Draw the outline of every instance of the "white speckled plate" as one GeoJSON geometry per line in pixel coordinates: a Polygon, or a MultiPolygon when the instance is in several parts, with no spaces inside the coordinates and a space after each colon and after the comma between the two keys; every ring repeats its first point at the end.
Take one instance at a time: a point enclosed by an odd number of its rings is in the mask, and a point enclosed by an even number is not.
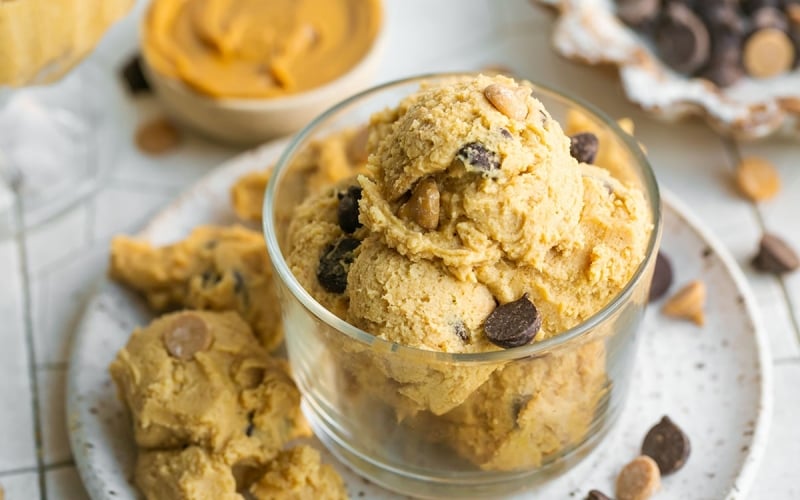
{"type": "MultiPolygon", "coordinates": [[[[684,469],[664,479],[661,498],[696,499],[744,498],[765,445],[771,409],[771,380],[765,336],[755,311],[755,302],[742,274],[724,248],[671,196],[666,195],[663,249],[672,259],[676,274],[676,286],[700,276],[708,284],[707,324],[703,328],[664,317],[652,306],[643,327],[641,349],[629,400],[620,421],[604,443],[572,470],[535,492],[537,498],[581,498],[593,487],[613,494],[613,479],[623,464],[635,457],[645,432],[666,413],[686,430],[692,441],[692,453],[684,469]]],[[[129,421],[106,369],[135,326],[147,323],[152,317],[137,298],[109,281],[101,286],[87,308],[75,338],[68,381],[68,417],[72,449],[87,490],[94,500],[138,498],[130,481],[135,453],[129,421]]],[[[210,222],[225,223],[234,220],[228,205],[228,188],[240,174],[272,164],[284,144],[276,142],[239,157],[220,167],[174,202],[150,223],[142,235],[161,244],[180,238],[197,225],[210,222]]],[[[337,464],[353,498],[397,498],[337,464]]],[[[327,453],[325,458],[335,464],[335,459],[327,453]]],[[[533,497],[522,493],[517,498],[533,497]]]]}

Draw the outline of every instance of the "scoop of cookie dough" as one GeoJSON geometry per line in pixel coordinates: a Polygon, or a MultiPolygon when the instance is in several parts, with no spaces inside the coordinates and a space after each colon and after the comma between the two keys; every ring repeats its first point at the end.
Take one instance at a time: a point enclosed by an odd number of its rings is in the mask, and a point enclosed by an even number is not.
{"type": "Polygon", "coordinates": [[[324,500],[346,500],[348,496],[342,480],[338,473],[329,465],[321,463],[321,458],[318,451],[308,446],[302,445],[282,452],[268,465],[266,473],[255,483],[250,488],[250,493],[257,500],[303,500],[307,499],[324,500]]]}
{"type": "Polygon", "coordinates": [[[151,451],[141,451],[137,459],[135,474],[135,483],[147,500],[244,500],[243,496],[237,493],[237,485],[231,467],[220,458],[211,455],[200,447],[191,446],[183,450],[151,451]]]}
{"type": "Polygon", "coordinates": [[[299,407],[300,395],[289,374],[289,368],[285,361],[269,357],[253,336],[250,327],[234,312],[185,311],[160,317],[145,328],[137,329],[109,367],[111,375],[132,415],[136,443],[143,448],[172,448],[191,445],[199,445],[221,456],[230,464],[246,461],[262,462],[270,458],[289,440],[310,433],[299,407]]]}
{"type": "Polygon", "coordinates": [[[282,342],[282,328],[279,305],[272,282],[272,273],[262,233],[239,226],[227,227],[199,226],[184,241],[158,248],[145,241],[119,236],[112,240],[109,276],[143,294],[150,306],[158,313],[178,308],[200,309],[218,311],[237,310],[251,326],[268,350],[273,350],[282,342]]]}

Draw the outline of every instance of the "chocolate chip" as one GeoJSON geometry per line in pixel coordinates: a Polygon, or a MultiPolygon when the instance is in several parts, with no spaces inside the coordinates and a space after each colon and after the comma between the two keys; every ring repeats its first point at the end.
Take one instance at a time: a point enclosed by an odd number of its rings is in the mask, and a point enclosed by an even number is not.
{"type": "Polygon", "coordinates": [[[250,411],[247,416],[248,422],[245,432],[246,436],[250,437],[252,436],[255,429],[255,426],[253,420],[256,412],[250,411]]]}
{"type": "Polygon", "coordinates": [[[691,74],[703,67],[709,58],[710,52],[710,38],[708,30],[699,17],[686,5],[679,3],[670,3],[665,10],[664,18],[657,28],[656,37],[656,43],[660,57],[667,65],[679,72],[686,74],[691,74]]]}
{"type": "Polygon", "coordinates": [[[352,233],[362,226],[359,220],[359,208],[358,204],[362,194],[362,188],[359,186],[351,186],[343,193],[338,193],[339,202],[337,210],[338,222],[341,229],[346,233],[352,233]]]}
{"type": "Polygon", "coordinates": [[[317,271],[317,279],[324,289],[333,293],[343,293],[347,285],[347,277],[350,265],[354,259],[353,251],[360,245],[360,241],[354,238],[346,237],[342,237],[334,243],[327,245],[323,251],[317,271]]]}
{"type": "Polygon", "coordinates": [[[669,259],[666,255],[659,251],[657,255],[653,276],[649,293],[649,301],[652,302],[657,300],[664,296],[669,289],[673,281],[673,272],[671,263],[669,259]]]}
{"type": "Polygon", "coordinates": [[[762,238],[760,242],[758,254],[754,258],[752,263],[755,268],[760,271],[778,274],[784,274],[796,270],[800,265],[800,259],[795,251],[783,240],[776,235],[767,233],[762,238]]]}
{"type": "Polygon", "coordinates": [[[187,361],[193,359],[196,353],[205,350],[209,348],[212,340],[212,336],[204,320],[195,314],[185,313],[176,318],[170,326],[164,333],[164,340],[165,346],[169,354],[174,357],[183,361],[187,361]]]}
{"type": "Polygon", "coordinates": [[[740,0],[741,7],[746,14],[752,14],[761,9],[766,7],[777,8],[781,7],[781,0],[740,0]]]}
{"type": "Polygon", "coordinates": [[[462,161],[467,170],[490,174],[500,169],[500,159],[497,153],[488,149],[481,142],[471,142],[462,146],[457,153],[457,158],[462,161]]]}
{"type": "Polygon", "coordinates": [[[717,33],[712,36],[712,47],[711,54],[707,66],[701,71],[700,76],[709,80],[716,85],[723,88],[732,85],[741,79],[744,75],[744,71],[742,65],[742,59],[741,48],[742,40],[741,36],[733,34],[723,34],[717,33]]]}
{"type": "Polygon", "coordinates": [[[585,498],[585,500],[612,500],[608,496],[601,492],[597,490],[591,490],[589,492],[585,498]]]}
{"type": "Polygon", "coordinates": [[[217,284],[222,280],[221,275],[212,269],[208,269],[201,274],[202,286],[207,287],[213,286],[217,284]]]}
{"type": "Polygon", "coordinates": [[[141,56],[137,54],[130,59],[123,67],[121,73],[127,87],[131,94],[150,93],[151,91],[151,87],[147,81],[141,66],[141,56]]]}
{"type": "Polygon", "coordinates": [[[504,138],[510,139],[513,137],[511,133],[508,129],[504,128],[501,127],[500,130],[501,136],[502,134],[504,138]]]}
{"type": "Polygon", "coordinates": [[[453,324],[453,328],[455,333],[464,343],[468,343],[470,337],[466,327],[463,322],[459,320],[453,324]]]}
{"type": "Polygon", "coordinates": [[[498,306],[487,318],[484,325],[484,330],[489,340],[500,347],[511,348],[527,344],[533,340],[541,327],[542,319],[534,304],[528,299],[528,295],[524,294],[521,298],[515,301],[498,306]]]}
{"type": "Polygon", "coordinates": [[[620,19],[627,24],[636,27],[640,26],[656,18],[660,9],[660,0],[617,0],[617,14],[620,19]]]}
{"type": "Polygon", "coordinates": [[[592,164],[596,157],[599,147],[599,141],[596,135],[590,132],[584,132],[570,136],[570,152],[571,156],[581,163],[592,164]]]}
{"type": "Polygon", "coordinates": [[[668,417],[664,416],[661,421],[650,429],[644,439],[641,450],[642,454],[651,457],[658,465],[661,475],[671,474],[683,467],[689,456],[691,447],[688,436],[668,417]]]}

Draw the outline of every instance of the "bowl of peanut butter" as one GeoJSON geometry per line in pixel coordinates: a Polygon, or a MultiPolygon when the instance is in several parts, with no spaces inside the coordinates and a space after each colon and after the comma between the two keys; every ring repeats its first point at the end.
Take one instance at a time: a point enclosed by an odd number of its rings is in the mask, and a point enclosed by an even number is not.
{"type": "Polygon", "coordinates": [[[185,125],[203,134],[228,143],[255,144],[276,137],[293,133],[344,96],[366,88],[370,83],[377,69],[382,46],[383,9],[380,0],[278,0],[267,2],[255,0],[153,0],[141,26],[142,49],[145,73],[168,113],[185,125]]]}

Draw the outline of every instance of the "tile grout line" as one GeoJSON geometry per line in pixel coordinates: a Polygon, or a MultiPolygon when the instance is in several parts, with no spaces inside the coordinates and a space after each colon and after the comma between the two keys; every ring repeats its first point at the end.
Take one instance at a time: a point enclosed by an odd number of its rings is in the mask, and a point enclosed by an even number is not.
{"type": "MultiPolygon", "coordinates": [[[[0,471],[0,478],[13,476],[17,475],[34,473],[38,472],[38,467],[24,467],[17,469],[9,469],[0,471]]],[[[74,460],[67,460],[43,465],[43,472],[47,472],[67,467],[75,466],[74,460]]]]}
{"type": "MultiPolygon", "coordinates": [[[[794,327],[795,339],[800,344],[800,319],[794,309],[793,304],[784,280],[781,276],[776,276],[785,302],[792,325],[794,327]]],[[[741,161],[742,156],[737,142],[723,137],[723,143],[727,151],[734,161],[734,170],[741,161]]],[[[757,203],[752,203],[751,206],[762,234],[767,231],[765,222],[757,203]]]]}
{"type": "Polygon", "coordinates": [[[40,414],[39,393],[35,348],[33,330],[33,320],[31,296],[31,287],[28,258],[26,246],[27,240],[27,233],[25,228],[24,211],[24,204],[19,192],[14,193],[15,207],[15,221],[18,226],[19,232],[16,239],[19,259],[20,259],[23,299],[23,321],[25,329],[26,347],[28,362],[28,373],[31,386],[31,405],[33,416],[34,441],[36,448],[36,467],[41,499],[47,499],[46,483],[44,474],[43,451],[43,440],[40,414]]]}

